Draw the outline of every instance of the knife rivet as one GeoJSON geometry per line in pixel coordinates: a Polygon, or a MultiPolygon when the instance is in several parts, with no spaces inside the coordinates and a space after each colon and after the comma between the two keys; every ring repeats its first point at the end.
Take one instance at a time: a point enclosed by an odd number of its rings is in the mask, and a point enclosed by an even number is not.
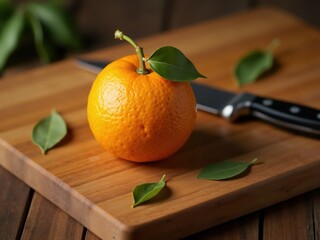
{"type": "Polygon", "coordinates": [[[232,105],[227,105],[222,111],[222,116],[227,119],[231,118],[231,116],[233,112],[233,110],[234,110],[232,105]]]}
{"type": "Polygon", "coordinates": [[[320,113],[318,113],[317,116],[318,119],[320,119],[320,113]]]}
{"type": "Polygon", "coordinates": [[[265,99],[261,102],[266,106],[271,106],[273,103],[273,101],[269,99],[265,99]]]}
{"type": "Polygon", "coordinates": [[[296,114],[300,112],[300,108],[296,106],[292,106],[290,109],[290,111],[291,113],[296,114]]]}

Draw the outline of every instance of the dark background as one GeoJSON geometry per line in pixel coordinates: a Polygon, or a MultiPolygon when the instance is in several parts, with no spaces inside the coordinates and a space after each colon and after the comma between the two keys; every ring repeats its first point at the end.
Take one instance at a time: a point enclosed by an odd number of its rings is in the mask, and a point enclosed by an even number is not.
{"type": "MultiPolygon", "coordinates": [[[[200,22],[225,16],[260,7],[267,7],[276,8],[287,12],[303,20],[309,24],[320,29],[320,0],[49,0],[62,3],[70,16],[74,21],[83,41],[83,48],[77,51],[69,50],[61,56],[68,57],[118,44],[121,44],[114,39],[114,31],[119,28],[129,36],[136,40],[142,37],[148,36],[190,25],[200,22]]],[[[16,51],[10,59],[5,75],[20,72],[30,68],[37,67],[41,64],[32,43],[30,48],[23,47],[20,51],[16,51]]],[[[26,0],[15,0],[16,3],[24,3],[26,0]]],[[[27,0],[29,1],[50,1],[48,0],[27,0]]],[[[234,29],[238,28],[235,24],[234,29]]]]}
{"type": "Polygon", "coordinates": [[[73,16],[80,31],[87,40],[86,48],[91,49],[109,46],[118,42],[113,39],[114,30],[118,28],[125,32],[130,36],[136,39],[140,37],[146,36],[192,24],[194,23],[227,15],[258,7],[273,7],[282,9],[303,19],[310,24],[320,28],[320,0],[219,0],[71,0],[65,2],[65,4],[73,16]]]}

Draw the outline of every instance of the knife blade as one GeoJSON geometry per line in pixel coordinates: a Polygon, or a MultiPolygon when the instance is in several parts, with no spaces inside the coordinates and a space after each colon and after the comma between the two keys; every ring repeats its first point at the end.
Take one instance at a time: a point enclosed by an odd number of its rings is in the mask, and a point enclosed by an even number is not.
{"type": "MultiPolygon", "coordinates": [[[[191,83],[197,102],[197,108],[200,110],[218,115],[232,122],[236,120],[241,116],[250,115],[265,121],[290,130],[310,136],[320,137],[320,110],[298,104],[255,95],[250,93],[240,93],[238,94],[192,82],[191,83]]],[[[81,59],[77,59],[76,64],[81,68],[96,74],[100,72],[109,62],[103,61],[98,61],[81,59]]]]}

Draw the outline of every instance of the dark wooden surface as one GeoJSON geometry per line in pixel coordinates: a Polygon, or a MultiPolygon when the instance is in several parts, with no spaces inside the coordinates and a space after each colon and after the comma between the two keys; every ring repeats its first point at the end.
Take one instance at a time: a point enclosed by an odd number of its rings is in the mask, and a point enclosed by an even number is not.
{"type": "MultiPolygon", "coordinates": [[[[76,221],[39,194],[35,192],[14,176],[0,167],[0,240],[23,239],[37,239],[86,240],[95,240],[100,239],[93,234],[76,221]]],[[[194,239],[201,240],[271,240],[277,239],[300,240],[320,240],[320,189],[318,189],[276,205],[201,232],[188,237],[184,240],[190,240],[194,239]]]]}

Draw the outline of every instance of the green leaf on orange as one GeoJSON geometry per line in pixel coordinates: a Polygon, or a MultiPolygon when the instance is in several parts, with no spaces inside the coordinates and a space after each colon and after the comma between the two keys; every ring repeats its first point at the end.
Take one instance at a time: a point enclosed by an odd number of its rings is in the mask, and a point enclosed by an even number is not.
{"type": "Polygon", "coordinates": [[[163,176],[161,179],[158,183],[147,183],[136,186],[133,191],[133,197],[134,201],[133,208],[143,203],[144,202],[149,200],[156,196],[165,186],[166,185],[165,180],[165,175],[163,175],[163,176]]]}
{"type": "Polygon", "coordinates": [[[151,57],[147,61],[152,69],[159,74],[159,75],[168,80],[180,82],[185,82],[194,80],[199,77],[206,78],[201,74],[200,74],[191,61],[178,49],[174,47],[170,46],[166,46],[160,48],[153,53],[151,57]]]}

